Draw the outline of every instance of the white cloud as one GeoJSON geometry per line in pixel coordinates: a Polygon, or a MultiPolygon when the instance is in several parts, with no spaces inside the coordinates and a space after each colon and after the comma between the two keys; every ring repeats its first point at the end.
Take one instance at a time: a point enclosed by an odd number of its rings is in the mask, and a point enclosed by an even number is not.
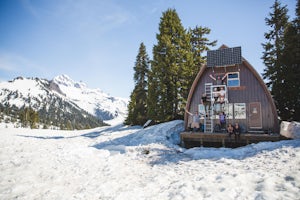
{"type": "Polygon", "coordinates": [[[89,31],[97,31],[99,35],[99,33],[109,31],[117,27],[135,20],[136,18],[130,12],[120,5],[112,1],[105,0],[97,1],[99,0],[76,1],[65,0],[63,1],[51,1],[41,4],[35,4],[27,0],[23,0],[23,5],[26,10],[37,19],[41,20],[46,26],[51,25],[63,27],[65,29],[73,30],[79,31],[83,33],[89,31]]]}
{"type": "Polygon", "coordinates": [[[39,13],[30,1],[31,0],[21,0],[23,7],[33,16],[37,18],[41,17],[40,16],[40,15],[39,13]]]}
{"type": "Polygon", "coordinates": [[[23,72],[27,70],[34,71],[44,71],[44,68],[27,58],[23,57],[23,56],[11,53],[0,53],[0,70],[2,70],[8,72],[23,72]]]}
{"type": "Polygon", "coordinates": [[[11,56],[2,54],[0,54],[0,70],[11,72],[16,71],[17,69],[16,63],[12,62],[11,56]]]}

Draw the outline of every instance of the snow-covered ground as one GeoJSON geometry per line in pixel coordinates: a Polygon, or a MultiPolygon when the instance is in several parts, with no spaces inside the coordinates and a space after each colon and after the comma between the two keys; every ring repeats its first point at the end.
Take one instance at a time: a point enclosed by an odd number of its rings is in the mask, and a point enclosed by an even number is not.
{"type": "Polygon", "coordinates": [[[183,129],[183,121],[173,121],[144,129],[138,127],[127,127],[120,125],[109,127],[103,127],[91,130],[77,131],[34,130],[27,129],[0,128],[0,199],[83,199],[87,200],[100,199],[156,199],[280,199],[300,199],[300,140],[291,140],[272,143],[268,142],[261,143],[235,149],[196,148],[188,149],[178,147],[179,137],[178,133],[183,129]]]}

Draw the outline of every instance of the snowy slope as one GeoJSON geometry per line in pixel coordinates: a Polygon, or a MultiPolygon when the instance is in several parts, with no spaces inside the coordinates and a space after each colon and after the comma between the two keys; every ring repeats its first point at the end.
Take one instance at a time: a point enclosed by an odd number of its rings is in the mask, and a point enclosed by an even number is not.
{"type": "Polygon", "coordinates": [[[49,109],[50,104],[58,109],[64,105],[68,104],[67,112],[71,112],[72,108],[70,106],[75,108],[80,112],[81,109],[98,118],[98,119],[105,120],[111,124],[122,123],[126,116],[128,99],[112,97],[98,89],[90,89],[82,82],[76,82],[66,75],[62,75],[54,78],[53,80],[49,81],[45,79],[35,78],[25,78],[19,77],[11,81],[0,83],[0,104],[10,106],[14,105],[19,108],[24,107],[29,107],[33,108],[37,111],[43,108],[49,109]]]}
{"type": "Polygon", "coordinates": [[[127,110],[127,104],[128,100],[123,98],[113,97],[110,96],[99,89],[91,89],[87,87],[85,83],[81,82],[77,82],[73,80],[67,75],[61,75],[54,78],[52,82],[56,83],[69,100],[77,104],[81,108],[94,115],[105,120],[109,120],[117,118],[121,118],[123,121],[126,116],[127,110]]]}
{"type": "Polygon", "coordinates": [[[299,199],[300,191],[300,140],[292,140],[277,142],[265,142],[235,149],[195,148],[187,150],[177,146],[179,133],[183,128],[183,121],[174,121],[142,129],[138,127],[114,126],[81,131],[63,131],[16,129],[5,129],[0,127],[0,199],[113,199],[126,200],[145,199],[149,200],[182,199],[273,199],[299,199]]]}
{"type": "Polygon", "coordinates": [[[1,82],[0,85],[0,102],[3,103],[9,103],[10,105],[14,105],[20,108],[21,107],[25,105],[26,107],[34,105],[36,105],[37,110],[39,106],[43,106],[42,102],[46,100],[43,98],[49,96],[49,93],[53,93],[45,86],[49,83],[45,80],[41,79],[28,79],[20,77],[19,77],[11,81],[5,82],[1,82]]]}

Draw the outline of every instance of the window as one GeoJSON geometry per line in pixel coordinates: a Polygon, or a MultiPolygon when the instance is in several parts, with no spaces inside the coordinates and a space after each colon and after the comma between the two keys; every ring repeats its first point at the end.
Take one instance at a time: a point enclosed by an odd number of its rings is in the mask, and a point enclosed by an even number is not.
{"type": "Polygon", "coordinates": [[[228,73],[227,78],[227,86],[230,87],[240,86],[240,83],[239,72],[235,72],[231,73],[228,73]]]}

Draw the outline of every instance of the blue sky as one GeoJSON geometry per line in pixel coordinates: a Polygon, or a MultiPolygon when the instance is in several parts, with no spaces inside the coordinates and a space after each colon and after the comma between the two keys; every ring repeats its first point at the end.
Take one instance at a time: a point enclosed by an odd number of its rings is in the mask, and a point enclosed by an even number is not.
{"type": "MultiPolygon", "coordinates": [[[[18,76],[29,77],[37,77],[51,79],[60,74],[68,74],[73,80],[85,82],[91,88],[98,88],[114,96],[128,98],[134,86],[133,77],[133,69],[139,46],[142,41],[145,45],[149,56],[152,59],[152,46],[157,43],[156,36],[158,32],[158,27],[162,13],[169,8],[176,9],[182,23],[185,28],[200,26],[211,28],[210,40],[218,40],[216,48],[224,44],[230,47],[242,46],[242,56],[248,60],[260,74],[263,72],[264,66],[261,59],[263,50],[261,44],[265,42],[264,35],[269,29],[265,24],[265,20],[275,0],[212,0],[208,1],[200,0],[130,0],[126,1],[122,0],[0,0],[0,81],[10,80],[18,76]]],[[[288,5],[290,19],[294,18],[295,14],[296,0],[281,0],[282,5],[288,5]]]]}

